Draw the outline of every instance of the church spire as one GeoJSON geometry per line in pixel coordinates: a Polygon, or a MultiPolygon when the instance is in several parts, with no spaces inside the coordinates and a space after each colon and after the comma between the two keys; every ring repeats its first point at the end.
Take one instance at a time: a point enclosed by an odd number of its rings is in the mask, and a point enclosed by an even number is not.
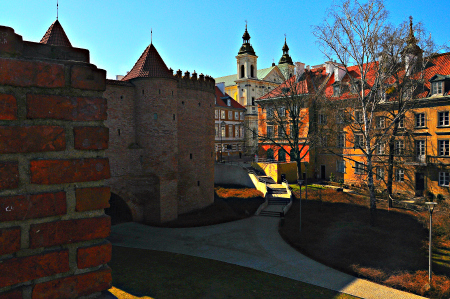
{"type": "Polygon", "coordinates": [[[292,59],[289,54],[289,48],[286,41],[286,33],[285,36],[285,42],[282,48],[283,54],[279,61],[279,64],[287,64],[294,65],[292,59]]]}
{"type": "Polygon", "coordinates": [[[404,50],[405,55],[406,54],[421,55],[423,51],[422,50],[417,44],[418,40],[416,39],[414,35],[413,22],[413,17],[411,16],[408,18],[410,19],[409,28],[409,33],[407,39],[407,44],[404,50]]]}
{"type": "Polygon", "coordinates": [[[248,33],[247,26],[247,20],[246,22],[245,31],[242,37],[243,39],[243,43],[238,53],[238,55],[241,54],[247,54],[256,55],[254,50],[249,41],[250,41],[250,34],[248,33]]]}
{"type": "Polygon", "coordinates": [[[61,46],[72,47],[72,46],[63,28],[60,23],[57,19],[49,28],[41,40],[40,43],[52,45],[57,46],[61,46]]]}

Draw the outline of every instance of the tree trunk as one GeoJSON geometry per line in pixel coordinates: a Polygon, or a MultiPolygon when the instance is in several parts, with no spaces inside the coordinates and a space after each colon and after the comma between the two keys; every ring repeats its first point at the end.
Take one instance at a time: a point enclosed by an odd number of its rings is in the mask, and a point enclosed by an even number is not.
{"type": "Polygon", "coordinates": [[[370,152],[367,156],[367,162],[368,182],[368,187],[370,195],[370,225],[375,227],[376,223],[376,204],[375,189],[373,177],[373,175],[372,154],[370,152]]]}
{"type": "Polygon", "coordinates": [[[392,190],[394,174],[394,169],[393,163],[394,165],[395,144],[395,137],[397,133],[398,129],[397,124],[395,124],[393,130],[391,137],[389,139],[388,148],[389,152],[388,159],[388,169],[387,176],[388,174],[387,183],[388,202],[390,209],[392,206],[392,201],[390,195],[392,195],[392,190]]]}

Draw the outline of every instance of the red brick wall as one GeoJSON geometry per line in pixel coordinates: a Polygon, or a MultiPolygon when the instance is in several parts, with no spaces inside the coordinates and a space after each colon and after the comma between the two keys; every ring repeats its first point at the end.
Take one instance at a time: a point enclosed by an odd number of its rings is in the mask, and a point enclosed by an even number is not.
{"type": "Polygon", "coordinates": [[[111,245],[104,239],[110,234],[110,218],[103,213],[108,204],[110,191],[104,181],[110,177],[109,161],[105,156],[109,135],[104,123],[106,119],[106,100],[101,96],[105,87],[106,72],[86,62],[87,51],[81,49],[59,48],[52,52],[52,46],[26,42],[10,28],[0,25],[0,298],[75,298],[91,294],[94,296],[111,285],[111,272],[106,264],[111,258],[111,245]],[[54,52],[62,59],[55,60],[54,52]],[[74,57],[80,57],[80,61],[73,61],[74,57]]]}

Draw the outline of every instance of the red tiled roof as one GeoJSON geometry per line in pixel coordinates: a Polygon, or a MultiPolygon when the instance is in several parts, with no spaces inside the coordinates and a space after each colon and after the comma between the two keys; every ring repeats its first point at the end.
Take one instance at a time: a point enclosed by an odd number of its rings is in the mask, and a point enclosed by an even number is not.
{"type": "Polygon", "coordinates": [[[121,81],[129,80],[135,78],[151,78],[155,77],[164,78],[173,78],[173,74],[169,70],[153,44],[150,44],[145,50],[134,66],[131,70],[121,81]]]}
{"type": "Polygon", "coordinates": [[[64,30],[58,20],[56,20],[49,28],[41,40],[40,43],[58,46],[72,47],[72,46],[64,30]]]}
{"type": "Polygon", "coordinates": [[[220,89],[216,86],[215,88],[216,100],[216,106],[228,107],[240,109],[246,109],[245,107],[241,105],[231,97],[227,94],[224,95],[220,89]],[[227,98],[230,99],[231,103],[231,106],[228,106],[227,103],[226,104],[224,100],[220,99],[225,97],[229,97],[227,98]]]}

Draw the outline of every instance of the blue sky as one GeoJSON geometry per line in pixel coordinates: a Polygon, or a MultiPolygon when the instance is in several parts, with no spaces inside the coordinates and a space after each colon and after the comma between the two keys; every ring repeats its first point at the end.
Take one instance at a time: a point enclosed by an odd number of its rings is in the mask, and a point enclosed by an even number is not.
{"type": "MultiPolygon", "coordinates": [[[[324,62],[325,58],[319,50],[312,32],[311,26],[320,24],[326,16],[326,11],[332,4],[333,0],[311,1],[242,1],[228,0],[191,1],[105,0],[59,0],[59,19],[73,46],[90,50],[91,62],[103,69],[107,70],[107,78],[113,78],[119,74],[123,75],[131,69],[150,41],[150,32],[153,27],[153,43],[168,66],[176,69],[194,71],[216,77],[237,73],[235,57],[242,43],[242,35],[247,21],[252,44],[258,57],[258,68],[270,67],[273,58],[277,63],[282,54],[282,48],[285,33],[293,60],[315,65],[324,62]]],[[[39,42],[48,28],[56,20],[56,0],[3,0],[0,7],[0,25],[12,27],[25,40],[39,42]]],[[[447,1],[439,0],[427,3],[423,1],[387,1],[385,4],[390,13],[390,21],[397,25],[412,15],[415,21],[421,21],[430,32],[437,43],[442,44],[450,40],[450,35],[445,30],[450,26],[448,16],[447,1]]]]}

